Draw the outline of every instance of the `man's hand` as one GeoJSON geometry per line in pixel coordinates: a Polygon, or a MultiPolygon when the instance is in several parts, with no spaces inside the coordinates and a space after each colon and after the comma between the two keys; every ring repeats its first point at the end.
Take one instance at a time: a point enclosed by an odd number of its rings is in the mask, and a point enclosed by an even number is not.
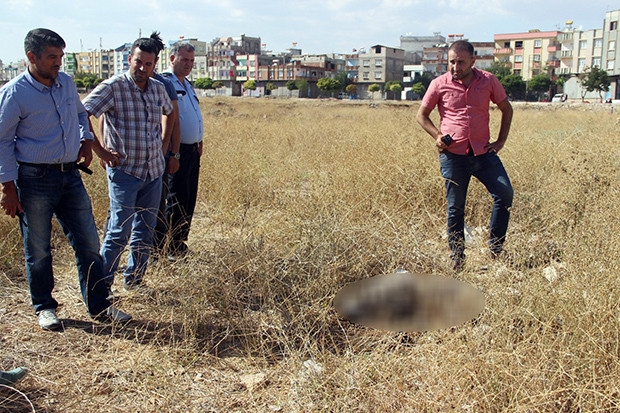
{"type": "Polygon", "coordinates": [[[173,174],[177,172],[180,166],[180,160],[172,156],[171,155],[168,159],[167,167],[167,171],[169,174],[173,174]]]}
{"type": "Polygon", "coordinates": [[[77,162],[83,164],[87,168],[91,163],[93,158],[92,149],[92,141],[88,140],[84,140],[81,144],[80,150],[79,150],[77,162]]]}
{"type": "Polygon", "coordinates": [[[23,212],[23,209],[19,201],[15,184],[13,181],[10,181],[2,184],[2,194],[0,200],[0,205],[5,212],[6,215],[9,215],[13,218],[18,214],[23,212]]]}
{"type": "Polygon", "coordinates": [[[499,141],[495,141],[486,145],[485,148],[487,151],[488,152],[493,152],[497,153],[504,147],[504,143],[499,141]]]}

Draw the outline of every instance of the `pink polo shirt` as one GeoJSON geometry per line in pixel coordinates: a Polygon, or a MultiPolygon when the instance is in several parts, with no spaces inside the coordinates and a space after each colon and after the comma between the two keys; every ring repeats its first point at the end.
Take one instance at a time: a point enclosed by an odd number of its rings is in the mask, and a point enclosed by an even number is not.
{"type": "Polygon", "coordinates": [[[467,155],[470,144],[476,156],[486,153],[485,145],[490,142],[489,117],[489,102],[498,103],[506,99],[507,95],[502,85],[492,73],[475,68],[472,69],[474,75],[468,87],[453,79],[452,73],[448,72],[433,80],[423,98],[422,105],[432,110],[437,106],[440,117],[440,131],[444,134],[450,134],[454,141],[447,150],[452,153],[462,155],[467,155]]]}

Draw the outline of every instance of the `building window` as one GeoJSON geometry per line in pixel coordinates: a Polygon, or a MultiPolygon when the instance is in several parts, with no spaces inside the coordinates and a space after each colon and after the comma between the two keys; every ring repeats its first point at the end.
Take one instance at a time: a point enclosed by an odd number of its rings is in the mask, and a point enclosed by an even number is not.
{"type": "Polygon", "coordinates": [[[540,62],[541,60],[541,56],[537,54],[533,55],[533,58],[534,62],[540,62]]]}
{"type": "Polygon", "coordinates": [[[542,47],[542,40],[534,40],[534,46],[535,48],[539,48],[542,47]]]}
{"type": "Polygon", "coordinates": [[[601,68],[601,64],[602,60],[601,57],[593,57],[592,60],[592,66],[595,67],[601,68]]]}
{"type": "Polygon", "coordinates": [[[593,44],[594,48],[602,48],[603,44],[603,39],[599,38],[600,39],[594,39],[594,43],[593,44]]]}
{"type": "Polygon", "coordinates": [[[523,56],[521,55],[516,55],[515,58],[515,62],[522,62],[523,60],[523,56]]]}
{"type": "Polygon", "coordinates": [[[614,70],[614,61],[612,60],[608,60],[607,63],[607,70],[612,71],[614,70]]]}
{"type": "Polygon", "coordinates": [[[375,80],[381,80],[382,78],[382,72],[380,71],[376,71],[374,76],[375,80]]]}
{"type": "Polygon", "coordinates": [[[375,67],[382,67],[382,60],[380,59],[375,59],[375,67]]]}
{"type": "Polygon", "coordinates": [[[370,65],[370,60],[366,59],[364,61],[363,59],[362,65],[365,67],[369,67],[370,65]]]}
{"type": "Polygon", "coordinates": [[[362,75],[364,80],[368,80],[370,76],[370,73],[368,72],[363,72],[363,74],[362,75]]]}
{"type": "Polygon", "coordinates": [[[579,43],[579,48],[580,50],[584,50],[587,49],[587,40],[581,40],[579,43]]]}
{"type": "Polygon", "coordinates": [[[578,72],[583,72],[586,65],[586,63],[585,58],[579,58],[578,61],[578,72]]]}
{"type": "Polygon", "coordinates": [[[515,48],[523,48],[523,41],[515,41],[515,48]]]}
{"type": "Polygon", "coordinates": [[[504,42],[504,46],[502,47],[506,48],[510,48],[510,42],[508,41],[509,42],[504,42]]]}
{"type": "Polygon", "coordinates": [[[611,23],[610,21],[609,29],[610,31],[617,30],[618,22],[616,21],[612,21],[611,23]]]}
{"type": "Polygon", "coordinates": [[[608,46],[609,46],[608,49],[610,51],[614,51],[615,49],[615,42],[616,41],[613,40],[609,41],[608,46]]]}

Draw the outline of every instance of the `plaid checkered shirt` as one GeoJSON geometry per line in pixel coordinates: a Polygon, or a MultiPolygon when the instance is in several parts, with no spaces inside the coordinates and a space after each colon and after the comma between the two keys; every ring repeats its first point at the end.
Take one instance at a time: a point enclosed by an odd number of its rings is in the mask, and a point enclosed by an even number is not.
{"type": "Polygon", "coordinates": [[[173,109],[171,101],[166,92],[165,86],[157,80],[150,78],[145,91],[141,90],[135,83],[128,72],[103,81],[83,100],[83,105],[90,114],[98,118],[105,113],[104,136],[104,146],[108,149],[119,153],[121,157],[120,167],[123,172],[143,180],[154,179],[164,174],[165,162],[162,151],[162,114],[169,115],[173,109]]]}

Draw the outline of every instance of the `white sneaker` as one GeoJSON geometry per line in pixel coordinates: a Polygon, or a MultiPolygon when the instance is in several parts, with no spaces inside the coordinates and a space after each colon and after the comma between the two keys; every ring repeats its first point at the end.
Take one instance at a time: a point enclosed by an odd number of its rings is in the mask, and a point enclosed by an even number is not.
{"type": "Polygon", "coordinates": [[[42,329],[47,330],[57,330],[61,328],[61,324],[56,314],[56,309],[45,309],[38,312],[38,323],[42,329]]]}

